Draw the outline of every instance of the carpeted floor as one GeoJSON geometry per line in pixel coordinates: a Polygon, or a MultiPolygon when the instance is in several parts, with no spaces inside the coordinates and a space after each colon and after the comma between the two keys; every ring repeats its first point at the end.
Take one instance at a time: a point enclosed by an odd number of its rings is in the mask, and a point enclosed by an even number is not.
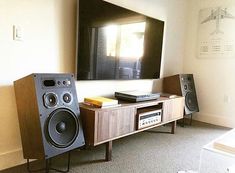
{"type": "MultiPolygon", "coordinates": [[[[198,170],[201,150],[204,145],[229,130],[230,129],[197,122],[193,122],[193,126],[187,126],[183,127],[177,126],[176,134],[160,133],[157,131],[164,131],[166,132],[170,130],[170,126],[165,126],[158,128],[152,129],[151,132],[143,132],[116,140],[113,143],[113,159],[109,162],[104,162],[105,150],[104,144],[88,150],[76,150],[71,153],[71,164],[70,173],[176,173],[182,170],[198,170]]],[[[66,154],[53,158],[53,164],[55,167],[64,168],[66,158],[66,154]]],[[[0,171],[2,173],[27,173],[26,165],[22,165],[4,171],[0,171]]],[[[33,163],[38,166],[40,163],[33,163]]]]}

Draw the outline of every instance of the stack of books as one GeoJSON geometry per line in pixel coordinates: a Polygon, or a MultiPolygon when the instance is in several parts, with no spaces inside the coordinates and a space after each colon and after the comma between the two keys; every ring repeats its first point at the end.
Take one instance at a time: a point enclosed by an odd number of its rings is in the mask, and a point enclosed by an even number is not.
{"type": "Polygon", "coordinates": [[[87,98],[84,98],[84,104],[99,108],[104,108],[113,107],[120,106],[120,104],[118,104],[118,100],[108,98],[104,97],[91,97],[87,98]]]}

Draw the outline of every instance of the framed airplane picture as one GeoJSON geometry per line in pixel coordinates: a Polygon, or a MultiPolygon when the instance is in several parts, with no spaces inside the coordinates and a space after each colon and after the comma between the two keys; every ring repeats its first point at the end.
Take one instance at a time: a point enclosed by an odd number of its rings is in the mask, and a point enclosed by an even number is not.
{"type": "Polygon", "coordinates": [[[200,58],[234,58],[235,56],[235,31],[234,33],[235,27],[235,8],[218,7],[213,7],[215,8],[211,8],[201,9],[199,13],[198,33],[197,48],[197,57],[200,58]]]}

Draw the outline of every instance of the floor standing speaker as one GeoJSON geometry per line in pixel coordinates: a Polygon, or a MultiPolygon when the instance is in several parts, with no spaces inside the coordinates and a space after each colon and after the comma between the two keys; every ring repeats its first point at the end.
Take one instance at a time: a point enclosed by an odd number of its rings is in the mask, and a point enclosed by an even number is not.
{"type": "Polygon", "coordinates": [[[14,82],[14,86],[17,106],[18,116],[20,128],[24,158],[29,159],[48,159],[59,154],[66,152],[84,145],[84,138],[76,92],[74,77],[72,74],[32,74],[14,82]]]}
{"type": "Polygon", "coordinates": [[[194,81],[193,74],[180,74],[168,77],[167,77],[163,79],[163,91],[167,93],[175,94],[180,96],[184,96],[185,98],[185,115],[191,114],[195,112],[199,112],[199,108],[197,98],[195,86],[194,81]]]}

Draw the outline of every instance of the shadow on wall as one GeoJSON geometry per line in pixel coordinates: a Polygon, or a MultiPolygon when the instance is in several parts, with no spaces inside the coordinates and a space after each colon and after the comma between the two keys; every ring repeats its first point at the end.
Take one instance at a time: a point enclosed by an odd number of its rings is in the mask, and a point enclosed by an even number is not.
{"type": "Polygon", "coordinates": [[[60,68],[62,72],[66,72],[73,73],[75,72],[75,65],[76,59],[75,61],[76,43],[76,23],[77,1],[75,0],[70,0],[66,1],[61,1],[61,4],[56,1],[54,1],[56,7],[57,5],[59,10],[58,16],[59,14],[61,20],[57,22],[58,34],[57,38],[59,39],[59,45],[58,49],[60,60],[60,68]]]}
{"type": "MultiPolygon", "coordinates": [[[[0,86],[0,96],[1,94],[0,101],[0,120],[1,118],[0,125],[0,170],[5,167],[8,167],[9,165],[8,155],[11,155],[22,148],[21,141],[19,126],[17,112],[15,96],[14,92],[14,88],[11,84],[11,86],[0,86]]],[[[9,162],[14,162],[13,160],[9,162]]],[[[17,161],[17,158],[14,159],[17,161]]]]}

